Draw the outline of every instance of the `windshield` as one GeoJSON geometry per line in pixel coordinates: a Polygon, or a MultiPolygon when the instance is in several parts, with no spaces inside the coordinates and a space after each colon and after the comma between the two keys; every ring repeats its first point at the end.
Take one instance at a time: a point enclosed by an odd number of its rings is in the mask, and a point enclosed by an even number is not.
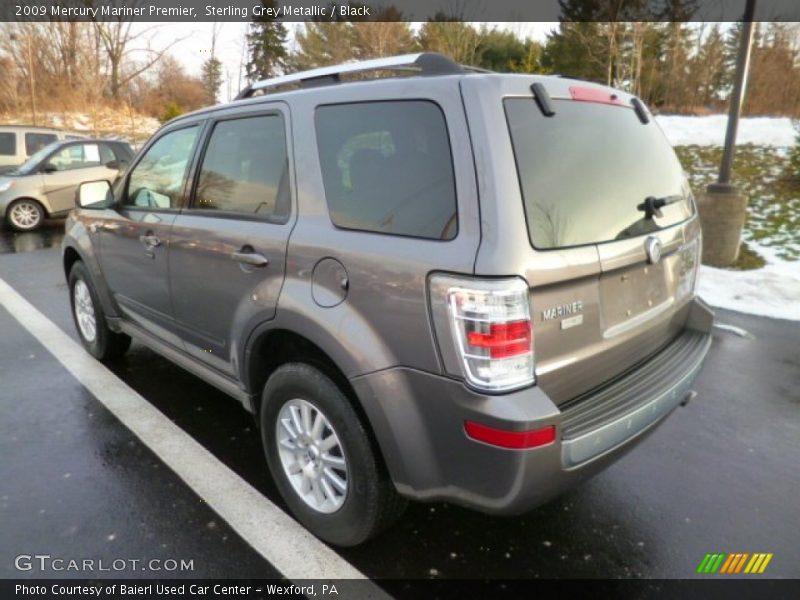
{"type": "Polygon", "coordinates": [[[58,147],[61,142],[57,141],[49,144],[40,149],[32,155],[21,165],[11,173],[19,175],[28,175],[38,168],[42,160],[58,147]]]}
{"type": "Polygon", "coordinates": [[[600,243],[643,235],[680,223],[692,215],[690,192],[676,155],[655,123],[643,124],[630,108],[567,100],[553,100],[555,116],[545,117],[531,98],[508,98],[504,103],[517,164],[530,238],[535,248],[544,249],[600,243]]]}

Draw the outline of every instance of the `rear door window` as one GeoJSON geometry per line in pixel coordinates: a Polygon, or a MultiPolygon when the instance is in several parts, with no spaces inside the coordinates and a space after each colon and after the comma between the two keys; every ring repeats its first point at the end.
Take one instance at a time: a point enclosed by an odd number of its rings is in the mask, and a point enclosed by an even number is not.
{"type": "Polygon", "coordinates": [[[284,122],[280,113],[233,119],[218,122],[215,126],[203,158],[192,208],[252,215],[279,222],[286,222],[290,209],[288,158],[284,122]]]}
{"type": "Polygon", "coordinates": [[[7,156],[16,156],[16,134],[12,132],[0,132],[0,155],[7,156]]]}
{"type": "Polygon", "coordinates": [[[531,241],[536,248],[545,249],[601,243],[645,235],[682,222],[692,215],[691,195],[680,164],[673,150],[655,123],[642,124],[631,108],[566,100],[554,100],[555,116],[545,117],[531,98],[508,98],[504,103],[513,146],[531,241]],[[667,204],[659,209],[660,216],[646,210],[645,202],[648,197],[664,200],[667,204]]]}
{"type": "Polygon", "coordinates": [[[57,136],[54,134],[30,132],[25,134],[25,139],[26,155],[31,156],[32,155],[42,148],[57,140],[57,136]]]}
{"type": "Polygon", "coordinates": [[[457,208],[452,156],[444,115],[434,102],[413,100],[358,103],[321,106],[316,111],[315,122],[324,186],[331,219],[335,225],[342,228],[432,239],[451,240],[457,233],[457,208]]]}

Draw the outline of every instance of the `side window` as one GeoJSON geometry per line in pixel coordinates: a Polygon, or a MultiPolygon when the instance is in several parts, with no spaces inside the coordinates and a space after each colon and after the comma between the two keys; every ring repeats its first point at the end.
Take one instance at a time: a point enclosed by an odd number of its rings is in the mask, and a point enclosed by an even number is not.
{"type": "Polygon", "coordinates": [[[12,132],[0,132],[0,155],[7,156],[16,156],[16,134],[12,132]]]}
{"type": "Polygon", "coordinates": [[[457,231],[457,208],[451,150],[443,112],[435,103],[426,101],[391,101],[320,106],[316,111],[315,122],[324,186],[331,219],[338,227],[397,235],[446,240],[454,238],[457,231]]]}
{"type": "Polygon", "coordinates": [[[92,143],[93,144],[76,144],[70,145],[55,153],[47,162],[59,171],[65,171],[99,166],[111,160],[108,150],[104,146],[92,143]]]}
{"type": "Polygon", "coordinates": [[[215,210],[262,216],[267,219],[283,222],[289,217],[290,201],[288,181],[288,161],[283,117],[277,114],[220,121],[214,127],[203,160],[198,180],[193,208],[215,210]]]}
{"type": "Polygon", "coordinates": [[[188,164],[193,151],[198,132],[197,125],[165,134],[150,147],[131,173],[128,181],[125,205],[134,207],[168,209],[178,207],[180,194],[182,190],[188,164]]]}
{"type": "Polygon", "coordinates": [[[25,139],[26,155],[30,156],[47,145],[57,140],[57,136],[54,134],[36,133],[32,132],[25,134],[25,139]]]}

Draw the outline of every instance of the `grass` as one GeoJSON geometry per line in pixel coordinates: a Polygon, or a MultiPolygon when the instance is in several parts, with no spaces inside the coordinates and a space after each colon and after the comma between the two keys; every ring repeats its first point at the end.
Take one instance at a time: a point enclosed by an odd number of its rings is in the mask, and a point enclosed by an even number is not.
{"type": "Polygon", "coordinates": [[[751,248],[746,242],[742,242],[737,260],[731,267],[733,270],[752,270],[761,268],[766,265],[765,259],[751,248]]]}
{"type": "MultiPolygon", "coordinates": [[[[765,261],[757,252],[758,246],[773,249],[777,257],[789,261],[800,260],[800,186],[797,179],[798,174],[793,172],[788,153],[772,147],[752,145],[737,146],[732,179],[742,192],[749,197],[748,214],[743,234],[744,244],[735,268],[745,269],[762,267],[765,261]]],[[[702,192],[708,184],[715,182],[722,153],[721,147],[691,145],[675,147],[677,154],[689,178],[695,194],[702,192]]]]}

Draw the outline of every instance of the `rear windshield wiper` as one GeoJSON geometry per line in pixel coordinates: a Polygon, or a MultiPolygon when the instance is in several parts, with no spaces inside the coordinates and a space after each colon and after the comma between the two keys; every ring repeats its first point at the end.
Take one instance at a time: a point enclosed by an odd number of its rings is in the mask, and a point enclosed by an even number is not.
{"type": "Polygon", "coordinates": [[[668,205],[685,200],[683,195],[669,195],[671,196],[658,197],[650,196],[646,198],[643,203],[637,205],[637,210],[645,212],[645,219],[649,219],[652,220],[654,216],[660,219],[663,215],[660,209],[668,205]]]}

